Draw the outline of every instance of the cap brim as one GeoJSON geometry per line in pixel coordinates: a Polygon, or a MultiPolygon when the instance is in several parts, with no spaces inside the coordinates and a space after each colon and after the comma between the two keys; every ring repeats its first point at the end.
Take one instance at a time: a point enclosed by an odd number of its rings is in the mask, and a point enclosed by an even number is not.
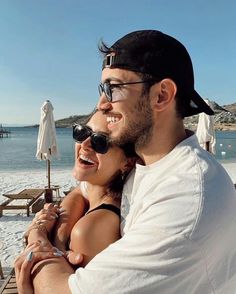
{"type": "Polygon", "coordinates": [[[186,111],[186,117],[189,116],[195,115],[200,113],[203,112],[209,115],[214,115],[214,112],[210,107],[201,97],[198,93],[194,90],[191,95],[189,108],[186,111]]]}

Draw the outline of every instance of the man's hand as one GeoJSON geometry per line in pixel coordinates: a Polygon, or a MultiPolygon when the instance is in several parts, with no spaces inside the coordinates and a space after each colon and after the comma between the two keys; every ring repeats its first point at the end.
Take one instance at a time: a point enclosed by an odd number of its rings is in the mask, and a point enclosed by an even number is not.
{"type": "Polygon", "coordinates": [[[79,253],[76,253],[71,250],[65,252],[65,256],[70,264],[77,266],[79,266],[83,261],[83,255],[79,253]]]}
{"type": "Polygon", "coordinates": [[[34,264],[41,260],[50,258],[54,258],[63,256],[63,253],[56,248],[52,246],[48,243],[44,244],[43,242],[38,241],[32,243],[28,245],[24,251],[17,257],[14,263],[16,277],[16,281],[19,294],[33,294],[34,292],[31,277],[31,271],[34,264]]]}

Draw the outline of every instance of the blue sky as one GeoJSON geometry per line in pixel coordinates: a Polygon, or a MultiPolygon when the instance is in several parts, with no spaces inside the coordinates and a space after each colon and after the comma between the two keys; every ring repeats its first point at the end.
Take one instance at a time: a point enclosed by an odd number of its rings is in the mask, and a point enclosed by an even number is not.
{"type": "Polygon", "coordinates": [[[7,124],[33,124],[39,122],[41,104],[48,98],[54,106],[54,115],[55,119],[67,117],[71,115],[88,113],[95,105],[98,98],[97,85],[100,81],[101,69],[101,57],[98,52],[97,45],[102,37],[109,45],[125,34],[137,29],[158,29],[179,39],[187,48],[192,58],[195,74],[195,88],[204,98],[208,98],[222,105],[236,102],[236,19],[235,15],[236,7],[236,1],[202,0],[197,1],[183,0],[170,1],[158,0],[123,0],[115,1],[99,0],[0,0],[0,123],[7,124]]]}

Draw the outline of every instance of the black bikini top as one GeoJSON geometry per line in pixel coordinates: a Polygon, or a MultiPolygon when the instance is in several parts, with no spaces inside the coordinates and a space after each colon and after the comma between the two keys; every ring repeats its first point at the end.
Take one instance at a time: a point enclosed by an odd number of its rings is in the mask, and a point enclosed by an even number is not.
{"type": "Polygon", "coordinates": [[[109,210],[113,212],[118,215],[119,218],[120,216],[120,209],[114,205],[110,204],[106,204],[104,203],[100,205],[93,209],[88,211],[86,214],[90,213],[96,210],[103,209],[109,210]]]}

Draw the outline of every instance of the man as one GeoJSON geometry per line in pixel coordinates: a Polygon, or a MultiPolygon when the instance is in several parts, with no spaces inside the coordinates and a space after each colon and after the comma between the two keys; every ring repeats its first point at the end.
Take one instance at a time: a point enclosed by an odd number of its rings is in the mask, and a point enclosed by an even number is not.
{"type": "Polygon", "coordinates": [[[195,136],[184,128],[183,117],[203,112],[210,115],[214,113],[194,89],[194,82],[192,64],[189,56],[183,45],[173,38],[158,31],[145,30],[131,33],[118,40],[110,49],[102,45],[101,50],[104,54],[104,59],[98,107],[106,116],[112,140],[120,144],[135,142],[137,152],[145,164],[138,164],[129,179],[123,192],[122,204],[123,218],[121,226],[122,238],[99,254],[84,268],[80,268],[69,277],[71,272],[66,265],[62,271],[63,261],[57,259],[57,266],[51,268],[54,273],[46,266],[41,273],[45,288],[55,278],[58,284],[53,286],[55,290],[64,287],[62,291],[67,291],[65,284],[68,278],[71,293],[166,293],[206,294],[210,293],[233,294],[236,289],[236,219],[235,215],[236,205],[236,197],[233,184],[226,172],[214,158],[200,147],[195,136]],[[47,281],[43,280],[49,274],[47,281]]]}

